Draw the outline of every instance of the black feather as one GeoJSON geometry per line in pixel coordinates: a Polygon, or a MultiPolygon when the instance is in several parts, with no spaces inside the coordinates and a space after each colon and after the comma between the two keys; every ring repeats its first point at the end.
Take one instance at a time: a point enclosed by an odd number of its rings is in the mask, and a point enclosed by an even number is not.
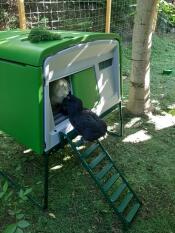
{"type": "Polygon", "coordinates": [[[76,97],[72,95],[68,95],[63,101],[63,105],[62,109],[64,114],[67,114],[72,125],[77,131],[80,135],[82,135],[84,139],[88,141],[92,141],[96,140],[101,137],[104,136],[107,130],[107,126],[105,122],[99,118],[96,114],[88,109],[84,109],[83,106],[82,101],[76,97]]]}

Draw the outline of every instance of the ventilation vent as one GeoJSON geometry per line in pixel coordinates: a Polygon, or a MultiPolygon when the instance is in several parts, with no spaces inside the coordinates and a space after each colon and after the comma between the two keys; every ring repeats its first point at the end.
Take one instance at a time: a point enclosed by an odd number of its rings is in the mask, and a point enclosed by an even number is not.
{"type": "Polygon", "coordinates": [[[111,59],[109,59],[99,63],[99,69],[102,70],[107,68],[111,66],[112,66],[113,61],[112,57],[111,59]]]}

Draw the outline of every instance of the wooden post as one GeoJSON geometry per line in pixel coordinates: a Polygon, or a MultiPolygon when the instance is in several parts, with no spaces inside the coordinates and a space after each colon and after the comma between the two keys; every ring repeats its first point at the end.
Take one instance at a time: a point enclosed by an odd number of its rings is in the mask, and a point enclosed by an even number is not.
{"type": "Polygon", "coordinates": [[[112,0],[106,0],[106,5],[107,3],[106,8],[106,26],[105,31],[106,33],[110,33],[111,19],[111,12],[112,0]]]}
{"type": "Polygon", "coordinates": [[[26,29],[26,22],[25,11],[24,0],[17,0],[18,10],[19,15],[19,19],[20,29],[24,29],[22,30],[26,29]]]}

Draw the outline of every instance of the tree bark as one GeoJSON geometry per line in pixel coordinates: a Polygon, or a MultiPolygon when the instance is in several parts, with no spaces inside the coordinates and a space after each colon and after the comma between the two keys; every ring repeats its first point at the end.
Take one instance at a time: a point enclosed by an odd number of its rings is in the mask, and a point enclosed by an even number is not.
{"type": "Polygon", "coordinates": [[[132,48],[132,65],[130,81],[129,98],[127,108],[131,113],[138,115],[144,114],[150,111],[151,107],[150,94],[150,60],[152,40],[152,36],[154,29],[154,22],[156,17],[157,11],[158,0],[137,0],[137,5],[135,18],[134,25],[133,35],[132,48]]]}

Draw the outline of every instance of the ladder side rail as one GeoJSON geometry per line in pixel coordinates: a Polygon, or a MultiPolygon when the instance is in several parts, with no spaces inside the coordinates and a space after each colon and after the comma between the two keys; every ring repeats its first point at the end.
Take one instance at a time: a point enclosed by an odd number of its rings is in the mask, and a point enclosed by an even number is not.
{"type": "Polygon", "coordinates": [[[128,223],[122,215],[115,207],[113,203],[106,192],[102,189],[102,186],[100,182],[95,176],[92,170],[85,161],[85,160],[81,158],[81,154],[76,148],[72,142],[72,140],[65,134],[64,133],[64,137],[67,139],[73,150],[77,155],[86,171],[87,171],[94,180],[96,184],[101,191],[108,202],[114,211],[120,219],[120,220],[125,223],[124,224],[128,225],[128,223]]]}
{"type": "Polygon", "coordinates": [[[109,154],[104,148],[100,141],[98,141],[99,144],[104,153],[106,153],[107,157],[109,160],[113,165],[116,170],[120,175],[122,179],[127,185],[130,190],[133,194],[137,201],[141,204],[142,204],[138,197],[127,181],[122,173],[117,167],[109,154]]]}

